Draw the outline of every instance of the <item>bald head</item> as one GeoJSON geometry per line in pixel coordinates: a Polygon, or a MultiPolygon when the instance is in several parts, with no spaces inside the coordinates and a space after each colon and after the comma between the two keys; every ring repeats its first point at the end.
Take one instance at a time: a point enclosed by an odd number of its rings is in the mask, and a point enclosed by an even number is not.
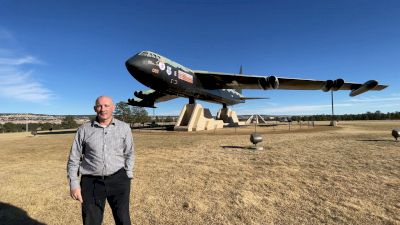
{"type": "Polygon", "coordinates": [[[113,101],[111,97],[107,96],[100,96],[96,99],[95,104],[95,106],[98,104],[99,100],[104,100],[109,101],[113,106],[113,101]]]}
{"type": "Polygon", "coordinates": [[[114,109],[115,109],[115,107],[113,103],[112,98],[107,96],[99,96],[96,100],[95,104],[94,109],[97,114],[97,119],[100,124],[104,124],[108,125],[111,122],[114,109]]]}

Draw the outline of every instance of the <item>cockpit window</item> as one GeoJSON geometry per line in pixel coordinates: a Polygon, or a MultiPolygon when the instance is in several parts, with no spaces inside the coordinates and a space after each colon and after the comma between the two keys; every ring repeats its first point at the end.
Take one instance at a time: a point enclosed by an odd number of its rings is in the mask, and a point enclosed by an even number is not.
{"type": "Polygon", "coordinates": [[[154,53],[150,51],[142,51],[137,55],[144,56],[156,59],[164,62],[165,63],[169,64],[175,67],[176,68],[178,68],[187,72],[192,72],[191,70],[179,64],[164,57],[158,54],[154,53]]]}
{"type": "Polygon", "coordinates": [[[139,53],[139,55],[153,58],[158,59],[162,58],[157,54],[149,51],[143,51],[139,53]]]}

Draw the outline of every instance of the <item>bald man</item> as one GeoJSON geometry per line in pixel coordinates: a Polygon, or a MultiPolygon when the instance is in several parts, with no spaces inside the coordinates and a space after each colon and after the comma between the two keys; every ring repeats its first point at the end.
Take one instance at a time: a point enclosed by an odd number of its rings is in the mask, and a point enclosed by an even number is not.
{"type": "Polygon", "coordinates": [[[131,179],[133,178],[134,153],[132,137],[132,133],[129,125],[112,117],[115,107],[111,98],[107,96],[101,96],[96,99],[94,109],[97,115],[96,120],[86,123],[79,127],[72,145],[67,166],[67,170],[70,186],[70,194],[72,198],[78,201],[82,204],[82,216],[84,225],[99,225],[102,223],[105,204],[106,199],[111,208],[116,225],[126,225],[131,224],[129,210],[129,206],[131,179]],[[81,179],[78,178],[80,173],[81,179]]]}

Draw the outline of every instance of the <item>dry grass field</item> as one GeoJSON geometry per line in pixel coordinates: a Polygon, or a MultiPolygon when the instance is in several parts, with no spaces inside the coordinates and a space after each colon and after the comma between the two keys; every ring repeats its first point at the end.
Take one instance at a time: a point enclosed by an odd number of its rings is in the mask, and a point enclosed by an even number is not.
{"type": "MultiPolygon", "coordinates": [[[[134,131],[136,154],[136,165],[131,198],[131,214],[134,224],[340,224],[400,224],[400,141],[396,143],[391,135],[391,128],[400,127],[400,121],[354,121],[350,122],[340,122],[338,127],[329,127],[325,121],[314,127],[292,125],[290,132],[285,124],[275,127],[257,127],[257,131],[262,134],[264,150],[260,151],[250,150],[249,134],[255,131],[253,127],[192,133],[155,131],[134,131]]],[[[14,225],[35,224],[81,224],[80,204],[69,197],[69,191],[66,175],[66,162],[74,133],[42,135],[32,136],[26,133],[13,134],[0,134],[0,224],[14,225]]],[[[110,210],[106,209],[104,224],[114,224],[110,210]]]]}

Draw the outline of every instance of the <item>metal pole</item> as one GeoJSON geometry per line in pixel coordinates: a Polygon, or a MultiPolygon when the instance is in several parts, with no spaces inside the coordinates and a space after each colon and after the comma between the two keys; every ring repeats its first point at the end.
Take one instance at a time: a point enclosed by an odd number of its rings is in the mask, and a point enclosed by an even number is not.
{"type": "Polygon", "coordinates": [[[336,126],[336,122],[334,116],[335,118],[334,113],[334,104],[333,95],[333,91],[331,91],[331,99],[332,113],[330,125],[332,126],[336,126]]]}
{"type": "Polygon", "coordinates": [[[331,91],[331,102],[332,106],[331,104],[332,110],[332,122],[334,119],[334,104],[333,95],[333,91],[331,91]]]}

